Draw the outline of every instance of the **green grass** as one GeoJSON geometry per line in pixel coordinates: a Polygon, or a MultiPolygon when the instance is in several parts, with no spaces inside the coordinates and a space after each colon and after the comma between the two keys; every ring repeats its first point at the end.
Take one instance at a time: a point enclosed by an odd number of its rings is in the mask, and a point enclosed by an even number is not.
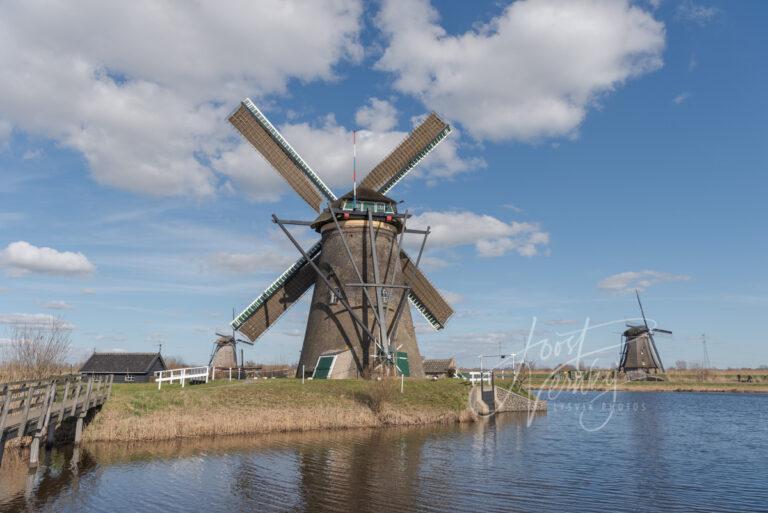
{"type": "Polygon", "coordinates": [[[154,412],[181,409],[199,409],[210,405],[227,404],[235,408],[243,407],[282,408],[333,405],[348,402],[367,404],[379,401],[398,407],[444,409],[452,411],[460,411],[466,408],[469,384],[460,380],[404,380],[404,393],[400,394],[400,382],[392,380],[385,382],[358,380],[339,380],[307,381],[303,384],[298,379],[277,379],[271,380],[241,382],[221,380],[203,384],[181,386],[164,384],[160,391],[155,384],[114,384],[111,400],[105,408],[122,411],[133,416],[143,416],[154,412]]]}

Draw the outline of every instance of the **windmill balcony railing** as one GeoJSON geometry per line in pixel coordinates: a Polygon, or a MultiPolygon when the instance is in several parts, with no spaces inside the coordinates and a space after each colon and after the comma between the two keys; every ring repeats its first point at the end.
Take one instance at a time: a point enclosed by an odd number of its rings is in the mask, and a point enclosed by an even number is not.
{"type": "Polygon", "coordinates": [[[210,367],[206,366],[204,367],[193,367],[167,370],[155,372],[155,380],[158,385],[158,390],[160,390],[163,383],[167,383],[172,384],[176,382],[180,383],[183,389],[186,382],[199,382],[203,381],[208,384],[210,367]]]}

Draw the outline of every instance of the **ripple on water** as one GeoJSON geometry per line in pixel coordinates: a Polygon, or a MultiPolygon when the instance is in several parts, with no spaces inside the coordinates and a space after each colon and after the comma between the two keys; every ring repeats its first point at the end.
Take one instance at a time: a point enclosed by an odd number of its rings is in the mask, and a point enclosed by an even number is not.
{"type": "Polygon", "coordinates": [[[143,445],[93,445],[83,452],[76,473],[68,466],[72,449],[59,451],[31,480],[26,479],[23,459],[7,459],[0,473],[0,511],[166,511],[403,511],[617,511],[754,511],[767,508],[768,492],[764,477],[768,474],[768,395],[620,393],[615,396],[563,394],[551,400],[549,414],[528,420],[525,415],[504,415],[471,425],[406,429],[364,430],[226,438],[143,445]]]}

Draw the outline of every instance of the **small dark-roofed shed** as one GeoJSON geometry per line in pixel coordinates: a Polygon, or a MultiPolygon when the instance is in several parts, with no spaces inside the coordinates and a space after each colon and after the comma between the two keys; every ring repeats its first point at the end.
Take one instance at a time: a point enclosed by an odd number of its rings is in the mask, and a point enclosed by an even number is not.
{"type": "Polygon", "coordinates": [[[148,382],[153,380],[154,372],[168,369],[160,353],[130,353],[126,352],[114,353],[100,353],[94,352],[81,368],[79,373],[89,375],[104,375],[113,374],[115,382],[148,382]]]}
{"type": "Polygon", "coordinates": [[[452,377],[456,371],[456,363],[455,358],[450,358],[446,359],[425,359],[423,362],[423,366],[425,375],[431,377],[452,377]]]}

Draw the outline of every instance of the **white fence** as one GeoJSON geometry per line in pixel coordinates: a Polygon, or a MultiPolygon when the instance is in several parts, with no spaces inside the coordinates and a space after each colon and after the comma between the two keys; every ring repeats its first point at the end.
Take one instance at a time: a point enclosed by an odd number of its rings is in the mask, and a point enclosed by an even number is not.
{"type": "Polygon", "coordinates": [[[205,366],[206,367],[194,367],[168,370],[155,372],[155,379],[158,384],[158,389],[161,389],[162,382],[166,382],[172,384],[176,381],[180,382],[183,388],[186,381],[200,381],[204,380],[208,384],[209,376],[209,367],[205,366]]]}
{"type": "Polygon", "coordinates": [[[491,384],[491,371],[485,371],[481,372],[477,371],[471,371],[467,374],[469,374],[469,380],[472,385],[485,381],[486,383],[491,384]]]}

